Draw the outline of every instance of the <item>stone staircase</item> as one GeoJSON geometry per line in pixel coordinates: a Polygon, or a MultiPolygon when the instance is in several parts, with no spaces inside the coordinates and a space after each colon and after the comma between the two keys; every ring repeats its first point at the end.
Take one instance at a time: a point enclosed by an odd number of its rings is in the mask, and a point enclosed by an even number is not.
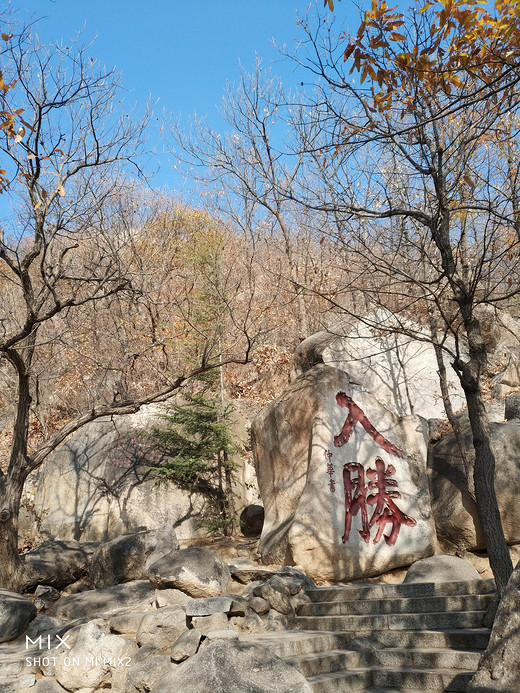
{"type": "Polygon", "coordinates": [[[477,667],[479,658],[489,639],[490,631],[482,626],[483,616],[496,591],[492,580],[481,580],[473,582],[415,583],[396,585],[372,584],[324,588],[308,591],[311,603],[300,607],[294,625],[295,630],[240,638],[261,643],[298,668],[306,677],[315,693],[396,693],[402,692],[424,693],[465,692],[468,683],[477,667]]]}

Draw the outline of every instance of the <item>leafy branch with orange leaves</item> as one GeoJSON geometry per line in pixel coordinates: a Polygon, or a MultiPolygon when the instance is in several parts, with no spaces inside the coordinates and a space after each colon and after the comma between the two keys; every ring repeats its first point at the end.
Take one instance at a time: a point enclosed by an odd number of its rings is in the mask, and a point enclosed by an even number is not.
{"type": "MultiPolygon", "coordinates": [[[[10,80],[4,73],[0,64],[0,98],[2,109],[0,112],[0,130],[4,132],[7,137],[15,141],[17,137],[21,139],[22,134],[17,123],[17,118],[21,118],[21,113],[23,113],[23,108],[13,110],[6,105],[6,96],[15,86],[17,81],[16,78],[10,80]]],[[[5,191],[9,186],[9,178],[6,170],[0,167],[0,193],[5,191]]],[[[13,34],[2,32],[1,39],[6,45],[13,38],[13,34]]]]}
{"type": "Polygon", "coordinates": [[[371,9],[366,11],[356,36],[351,36],[343,55],[344,61],[352,60],[349,74],[359,72],[361,85],[369,78],[371,85],[372,109],[380,112],[387,111],[397,102],[403,107],[401,118],[413,110],[415,99],[441,93],[460,106],[469,100],[489,97],[506,99],[520,78],[520,4],[519,0],[496,0],[493,11],[483,0],[446,0],[418,2],[406,14],[398,10],[398,6],[389,7],[386,0],[372,0],[371,9]]]}

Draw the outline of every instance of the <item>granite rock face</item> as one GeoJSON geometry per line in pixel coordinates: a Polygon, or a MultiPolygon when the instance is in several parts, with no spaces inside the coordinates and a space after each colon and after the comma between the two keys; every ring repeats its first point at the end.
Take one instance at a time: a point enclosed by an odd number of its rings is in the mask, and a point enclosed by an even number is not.
{"type": "Polygon", "coordinates": [[[161,527],[168,522],[173,522],[179,539],[197,535],[196,524],[205,502],[201,495],[185,491],[174,484],[158,483],[149,468],[158,462],[155,446],[142,435],[159,424],[158,414],[165,411],[160,404],[144,406],[140,412],[91,422],[69,437],[43,464],[34,491],[35,512],[40,519],[40,531],[51,538],[87,541],[107,541],[123,535],[161,527]]]}
{"type": "MultiPolygon", "coordinates": [[[[384,309],[378,309],[353,325],[343,334],[324,332],[316,333],[300,344],[294,358],[294,375],[301,374],[320,362],[348,373],[352,381],[371,394],[391,411],[403,416],[415,414],[426,418],[445,417],[437,372],[438,367],[433,346],[428,343],[430,336],[420,325],[384,309]],[[399,334],[394,328],[407,330],[409,334],[399,334]],[[418,335],[417,339],[410,338],[409,333],[418,335]]],[[[447,377],[455,411],[464,405],[465,401],[458,377],[454,370],[448,367],[447,377]]],[[[448,339],[448,346],[454,346],[448,339]]]]}
{"type": "MultiPolygon", "coordinates": [[[[431,446],[429,457],[431,481],[432,508],[440,543],[447,551],[460,549],[465,550],[479,550],[485,548],[485,542],[476,504],[469,492],[464,468],[454,434],[449,433],[431,446]]],[[[495,489],[507,544],[520,544],[520,505],[518,501],[520,494],[520,422],[517,418],[502,423],[494,422],[490,423],[491,439],[496,458],[495,479],[495,489]]],[[[471,432],[469,422],[464,420],[461,425],[467,444],[471,447],[471,432]]]]}
{"type": "Polygon", "coordinates": [[[92,557],[89,574],[92,584],[97,587],[103,587],[146,578],[146,568],[152,563],[158,560],[168,553],[179,548],[179,544],[173,524],[166,524],[158,529],[122,536],[100,545],[94,553],[92,557]]]}
{"type": "Polygon", "coordinates": [[[3,589],[0,589],[0,643],[13,640],[26,631],[32,620],[36,617],[37,611],[35,607],[30,600],[15,592],[3,589]]]}
{"type": "Polygon", "coordinates": [[[191,547],[181,550],[171,552],[148,567],[148,575],[151,583],[156,589],[175,588],[181,590],[192,597],[218,597],[225,594],[231,579],[231,575],[227,566],[218,556],[207,550],[199,547],[191,547]]]}
{"type": "Polygon", "coordinates": [[[185,693],[229,693],[233,691],[253,691],[257,693],[311,693],[310,685],[297,669],[285,663],[267,649],[260,646],[242,643],[234,639],[230,640],[219,638],[200,650],[197,654],[181,664],[163,678],[155,687],[153,693],[171,693],[176,690],[185,693]]]}
{"type": "Polygon", "coordinates": [[[426,433],[423,419],[394,415],[367,393],[354,389],[347,373],[325,365],[317,365],[296,378],[279,398],[265,407],[252,424],[252,439],[257,475],[265,510],[265,522],[258,550],[265,562],[297,564],[313,578],[344,581],[379,574],[396,567],[405,566],[434,553],[436,548],[435,528],[432,517],[426,465],[426,433]]]}

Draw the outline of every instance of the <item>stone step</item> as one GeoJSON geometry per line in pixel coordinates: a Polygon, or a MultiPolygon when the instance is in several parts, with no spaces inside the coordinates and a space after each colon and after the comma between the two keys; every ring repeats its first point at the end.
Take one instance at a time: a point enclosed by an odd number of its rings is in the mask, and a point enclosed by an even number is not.
{"type": "Polygon", "coordinates": [[[386,648],[374,650],[372,654],[373,662],[375,667],[400,668],[407,667],[421,669],[443,669],[476,671],[482,651],[458,650],[452,649],[386,648]]]}
{"type": "Polygon", "coordinates": [[[432,670],[417,668],[372,668],[370,674],[371,687],[380,688],[392,688],[420,690],[426,693],[447,693],[452,692],[465,693],[468,684],[474,674],[474,670],[456,671],[449,669],[442,669],[432,670]]]}
{"type": "Polygon", "coordinates": [[[317,653],[313,654],[301,655],[297,657],[286,658],[285,661],[299,669],[306,678],[339,671],[350,671],[362,667],[364,668],[363,656],[360,652],[345,650],[330,651],[317,653]]]}
{"type": "Polygon", "coordinates": [[[314,589],[306,591],[312,601],[320,602],[341,601],[365,599],[404,598],[438,596],[493,594],[497,591],[493,580],[474,580],[476,581],[454,582],[387,584],[374,583],[368,584],[344,585],[314,589]]]}
{"type": "Polygon", "coordinates": [[[340,671],[308,677],[309,683],[314,693],[347,693],[356,692],[363,693],[376,690],[389,692],[400,691],[408,693],[416,691],[423,693],[464,693],[473,675],[474,671],[454,671],[447,669],[432,671],[425,669],[395,669],[361,668],[348,671],[340,671]]]}
{"type": "Polygon", "coordinates": [[[408,631],[401,631],[391,630],[374,632],[370,635],[377,641],[379,647],[394,648],[422,648],[439,649],[452,648],[456,650],[478,650],[482,651],[487,647],[490,636],[490,630],[485,628],[468,628],[464,629],[438,630],[408,631]]]}
{"type": "Polygon", "coordinates": [[[363,690],[371,686],[371,681],[370,670],[366,668],[356,669],[356,670],[332,672],[330,673],[308,677],[308,681],[314,693],[351,693],[363,690]]]}
{"type": "MultiPolygon", "coordinates": [[[[383,648],[414,648],[436,650],[444,650],[452,648],[459,651],[483,651],[487,646],[490,635],[490,629],[482,628],[478,629],[462,629],[422,631],[374,631],[368,635],[374,640],[373,647],[379,650],[383,648]]],[[[281,658],[288,658],[334,650],[350,649],[356,646],[357,638],[355,633],[292,630],[239,636],[241,641],[258,643],[268,648],[281,658]]]]}
{"type": "Polygon", "coordinates": [[[465,595],[405,598],[379,599],[347,601],[316,602],[302,605],[298,610],[298,616],[365,615],[415,613],[451,611],[485,611],[492,600],[494,595],[465,595]]]}
{"type": "Polygon", "coordinates": [[[281,658],[296,658],[300,656],[311,655],[330,651],[343,650],[347,648],[349,643],[352,639],[352,633],[340,633],[316,631],[286,630],[288,631],[269,632],[248,635],[244,634],[240,635],[240,641],[258,644],[268,648],[281,658]]]}
{"type": "Polygon", "coordinates": [[[297,616],[294,620],[294,628],[301,630],[319,630],[353,632],[357,634],[365,634],[377,630],[436,630],[468,628],[482,628],[483,611],[468,611],[466,612],[438,612],[415,614],[358,615],[326,616],[297,616]]]}

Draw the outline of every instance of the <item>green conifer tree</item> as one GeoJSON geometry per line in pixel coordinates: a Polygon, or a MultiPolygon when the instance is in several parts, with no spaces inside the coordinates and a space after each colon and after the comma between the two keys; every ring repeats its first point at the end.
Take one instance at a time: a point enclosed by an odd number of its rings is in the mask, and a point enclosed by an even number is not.
{"type": "Polygon", "coordinates": [[[238,449],[232,434],[232,405],[223,406],[221,400],[207,389],[201,392],[186,395],[183,403],[173,404],[166,413],[159,416],[164,420],[164,425],[155,430],[153,436],[160,449],[162,461],[160,465],[154,468],[157,475],[173,481],[184,488],[201,493],[208,499],[207,508],[201,517],[200,524],[211,532],[221,532],[227,535],[232,533],[236,520],[233,504],[232,477],[236,466],[232,458],[238,449]]]}

